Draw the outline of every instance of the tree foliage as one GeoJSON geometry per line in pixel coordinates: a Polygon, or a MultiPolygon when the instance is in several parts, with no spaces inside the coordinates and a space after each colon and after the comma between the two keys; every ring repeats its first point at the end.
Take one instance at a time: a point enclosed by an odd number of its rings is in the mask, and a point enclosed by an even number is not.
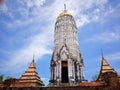
{"type": "Polygon", "coordinates": [[[0,83],[4,82],[3,81],[3,75],[0,75],[0,83]]]}
{"type": "Polygon", "coordinates": [[[92,76],[92,80],[94,81],[97,80],[97,79],[99,75],[98,71],[96,74],[92,76]]]}

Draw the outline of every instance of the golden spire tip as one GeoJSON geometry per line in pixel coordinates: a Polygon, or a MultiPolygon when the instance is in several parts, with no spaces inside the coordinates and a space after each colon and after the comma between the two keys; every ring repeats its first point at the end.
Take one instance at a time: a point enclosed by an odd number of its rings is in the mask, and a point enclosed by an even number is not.
{"type": "Polygon", "coordinates": [[[104,58],[102,47],[101,49],[101,54],[103,60],[104,58]]]}
{"type": "Polygon", "coordinates": [[[33,62],[34,60],[35,55],[33,53],[33,62]]]}
{"type": "Polygon", "coordinates": [[[66,11],[66,4],[64,4],[64,11],[66,11]]]}

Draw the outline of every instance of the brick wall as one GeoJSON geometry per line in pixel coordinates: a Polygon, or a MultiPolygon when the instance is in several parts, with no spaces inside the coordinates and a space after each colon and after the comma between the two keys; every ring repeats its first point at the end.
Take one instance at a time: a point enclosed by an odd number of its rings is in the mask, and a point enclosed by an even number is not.
{"type": "Polygon", "coordinates": [[[120,90],[120,86],[108,86],[110,87],[106,86],[98,86],[100,87],[96,86],[97,87],[91,86],[93,87],[89,86],[80,86],[76,87],[38,87],[40,88],[35,87],[31,87],[17,88],[13,87],[15,88],[1,88],[0,90],[120,90]]]}

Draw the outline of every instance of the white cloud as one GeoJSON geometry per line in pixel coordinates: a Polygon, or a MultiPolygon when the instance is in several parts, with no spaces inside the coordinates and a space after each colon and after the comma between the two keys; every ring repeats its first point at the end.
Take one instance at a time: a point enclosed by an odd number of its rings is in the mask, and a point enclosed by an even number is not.
{"type": "Polygon", "coordinates": [[[4,3],[2,4],[0,4],[0,12],[7,12],[8,8],[6,4],[4,3]]]}
{"type": "Polygon", "coordinates": [[[108,59],[110,61],[111,61],[115,62],[120,61],[120,52],[117,52],[115,53],[110,54],[106,56],[105,55],[106,59],[108,59]]]}
{"type": "Polygon", "coordinates": [[[10,55],[10,52],[2,49],[0,49],[0,53],[7,54],[5,55],[10,55]]]}
{"type": "Polygon", "coordinates": [[[25,68],[26,64],[30,63],[32,60],[33,54],[35,54],[35,60],[40,60],[43,56],[47,54],[51,54],[52,52],[52,50],[48,47],[50,46],[52,41],[51,42],[51,38],[47,38],[51,36],[52,35],[48,32],[42,32],[44,33],[39,33],[41,34],[35,35],[36,36],[30,38],[30,42],[26,44],[23,48],[17,51],[12,52],[10,52],[14,54],[11,55],[9,62],[8,60],[6,61],[4,61],[0,62],[4,64],[0,65],[1,69],[0,71],[4,72],[8,72],[10,73],[12,72],[13,76],[18,70],[22,70],[18,72],[22,72],[25,68]],[[14,69],[14,73],[13,71],[14,69]]]}
{"type": "Polygon", "coordinates": [[[104,43],[115,42],[120,41],[120,33],[118,32],[103,32],[105,33],[98,34],[91,37],[90,37],[83,42],[99,42],[104,43]]]}
{"type": "Polygon", "coordinates": [[[48,85],[49,83],[49,78],[41,78],[41,79],[45,85],[48,85]]]}
{"type": "Polygon", "coordinates": [[[97,8],[92,12],[95,14],[99,13],[101,11],[99,10],[101,9],[97,8]]]}
{"type": "Polygon", "coordinates": [[[22,13],[19,13],[23,16],[24,15],[26,17],[28,17],[29,13],[29,11],[25,8],[19,8],[18,11],[22,13]]]}
{"type": "Polygon", "coordinates": [[[44,4],[46,0],[27,0],[27,4],[28,8],[35,6],[40,6],[44,4]]]}
{"type": "MultiPolygon", "coordinates": [[[[55,1],[47,6],[41,7],[43,4],[47,2],[47,0],[17,0],[20,4],[21,2],[21,7],[18,7],[18,11],[16,10],[12,10],[15,11],[17,13],[19,13],[23,19],[20,18],[20,17],[16,19],[13,14],[13,13],[9,12],[12,17],[13,18],[14,18],[12,22],[3,22],[7,24],[5,25],[12,30],[17,29],[15,30],[19,30],[20,27],[22,27],[31,31],[33,30],[33,31],[37,29],[37,31],[39,31],[37,35],[28,36],[30,37],[26,39],[30,40],[24,44],[23,44],[22,48],[16,50],[10,53],[12,53],[10,60],[9,61],[3,61],[1,66],[0,64],[0,66],[3,72],[7,71],[12,72],[14,69],[14,73],[18,73],[16,71],[20,69],[21,71],[24,70],[25,67],[27,63],[31,61],[33,54],[35,54],[35,59],[38,60],[43,56],[47,54],[51,54],[53,50],[50,50],[52,49],[48,47],[54,42],[52,42],[53,38],[53,32],[55,20],[58,14],[62,12],[64,3],[68,6],[67,7],[68,12],[71,12],[75,18],[79,28],[80,27],[81,27],[88,23],[99,20],[100,16],[101,10],[105,8],[102,7],[109,1],[107,0],[85,0],[81,1],[77,0],[53,0],[55,1]],[[100,8],[97,8],[90,13],[91,15],[85,13],[82,11],[85,11],[94,7],[95,5],[99,7],[100,8]],[[38,25],[39,29],[34,26],[35,24],[38,25]],[[30,26],[27,28],[26,27],[26,26],[30,26]],[[4,66],[3,64],[4,62],[4,66]]],[[[103,33],[105,34],[96,35],[85,41],[105,41],[110,42],[114,40],[118,40],[120,39],[120,35],[116,33],[103,33]]],[[[106,15],[109,15],[110,13],[109,14],[106,8],[106,15]]],[[[30,34],[25,32],[26,36],[30,34]]],[[[21,30],[21,32],[24,32],[26,30],[21,30]]],[[[7,10],[7,6],[6,9],[4,10],[7,10]]],[[[109,9],[112,10],[112,8],[109,9]]]]}
{"type": "MultiPolygon", "coordinates": [[[[96,0],[97,4],[99,5],[103,5],[107,3],[109,1],[107,0],[96,0]]],[[[93,1],[94,1],[95,0],[93,0],[93,1]]]]}
{"type": "MultiPolygon", "coordinates": [[[[120,76],[120,69],[119,65],[120,61],[120,52],[114,52],[116,53],[112,53],[105,56],[106,60],[110,62],[107,62],[110,64],[113,69],[114,67],[115,72],[116,70],[117,72],[120,76]]],[[[112,51],[111,50],[111,52],[112,52],[112,51]]]]}
{"type": "Polygon", "coordinates": [[[100,22],[100,21],[103,17],[107,17],[106,14],[108,14],[108,15],[112,13],[112,12],[109,11],[112,10],[112,8],[110,9],[109,7],[105,7],[105,6],[108,2],[108,0],[95,0],[97,1],[93,0],[85,0],[81,2],[76,0],[77,1],[71,1],[73,0],[67,2],[66,0],[66,2],[68,7],[68,11],[70,11],[73,15],[75,18],[77,23],[77,27],[82,27],[87,24],[93,22],[100,22]],[[108,10],[109,8],[110,10],[108,10]],[[107,13],[104,13],[105,12],[107,13]]]}
{"type": "MultiPolygon", "coordinates": [[[[100,17],[98,14],[99,13],[101,13],[100,7],[104,7],[103,6],[109,1],[107,0],[99,0],[93,1],[95,0],[90,0],[89,2],[86,0],[85,0],[81,2],[76,0],[77,1],[71,0],[67,0],[69,1],[63,0],[59,0],[61,1],[57,0],[53,2],[53,3],[48,6],[41,7],[41,6],[48,1],[45,0],[18,0],[19,3],[21,3],[21,7],[17,7],[19,12],[16,13],[20,13],[22,16],[23,17],[28,19],[24,20],[25,19],[21,20],[23,21],[20,20],[16,20],[11,23],[12,22],[7,22],[8,26],[16,27],[20,25],[22,25],[27,23],[25,22],[31,23],[30,20],[34,22],[35,20],[40,21],[41,19],[44,20],[47,18],[47,20],[52,19],[52,20],[56,18],[59,13],[63,11],[63,6],[65,2],[67,7],[68,12],[71,12],[75,18],[77,22],[79,28],[80,27],[81,27],[88,23],[95,21],[98,21],[100,17]],[[97,8],[95,12],[94,10],[91,12],[89,13],[92,15],[89,15],[82,13],[83,11],[91,9],[91,8],[96,5],[100,6],[98,7],[100,8],[97,8]],[[17,21],[22,21],[20,22],[22,23],[18,24],[20,23],[17,21]],[[27,7],[27,8],[25,7],[26,5],[27,7]],[[16,26],[13,25],[17,24],[16,25],[16,26]],[[56,7],[58,8],[55,8],[56,7]]],[[[107,12],[107,7],[106,10],[106,14],[109,10],[107,12]]]]}
{"type": "Polygon", "coordinates": [[[28,6],[26,7],[29,8],[36,6],[40,6],[42,5],[47,1],[45,0],[26,0],[28,1],[24,0],[17,0],[17,2],[18,2],[24,6],[28,6]]]}
{"type": "Polygon", "coordinates": [[[83,14],[79,15],[78,19],[79,17],[79,19],[76,20],[77,27],[81,27],[86,24],[90,22],[89,17],[86,15],[81,15],[83,14]]]}

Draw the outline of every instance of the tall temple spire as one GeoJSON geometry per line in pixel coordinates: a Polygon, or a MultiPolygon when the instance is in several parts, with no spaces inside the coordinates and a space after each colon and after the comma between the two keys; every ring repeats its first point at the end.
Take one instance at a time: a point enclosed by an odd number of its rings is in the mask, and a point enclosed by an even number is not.
{"type": "Polygon", "coordinates": [[[84,81],[84,76],[83,69],[84,65],[81,53],[79,49],[78,36],[76,23],[73,16],[70,13],[66,12],[66,4],[64,4],[64,11],[58,15],[55,25],[54,36],[54,49],[51,61],[50,71],[51,69],[50,81],[49,85],[52,86],[60,86],[65,84],[65,83],[70,86],[73,86],[80,82],[84,81]]]}

